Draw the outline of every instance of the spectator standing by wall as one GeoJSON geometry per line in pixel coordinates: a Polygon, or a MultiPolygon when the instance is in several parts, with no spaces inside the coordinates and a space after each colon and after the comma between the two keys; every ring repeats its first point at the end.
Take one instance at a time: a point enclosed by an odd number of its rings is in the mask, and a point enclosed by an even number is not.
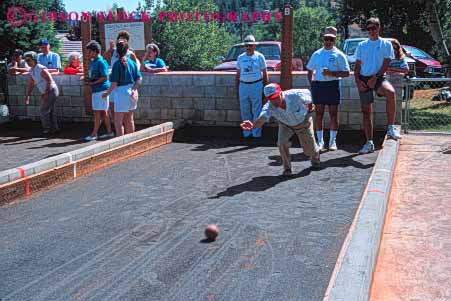
{"type": "Polygon", "coordinates": [[[116,45],[117,52],[119,56],[119,60],[114,63],[110,80],[111,84],[110,88],[101,95],[105,98],[109,96],[111,92],[117,89],[116,93],[114,121],[116,133],[116,136],[121,136],[125,134],[133,133],[135,130],[133,111],[137,109],[138,93],[137,89],[141,83],[142,77],[138,67],[132,59],[127,58],[128,44],[126,40],[120,40],[116,45]]]}
{"type": "Polygon", "coordinates": [[[93,40],[86,45],[89,57],[91,59],[90,66],[86,83],[91,87],[92,93],[92,108],[94,112],[94,127],[90,135],[84,138],[85,141],[92,141],[94,140],[114,137],[114,133],[112,132],[110,120],[108,113],[108,106],[109,104],[108,97],[105,98],[101,95],[106,92],[110,86],[110,83],[108,77],[108,64],[100,54],[101,50],[101,47],[99,43],[93,40]],[[102,120],[107,130],[107,133],[98,137],[98,133],[102,120]]]}
{"type": "Polygon", "coordinates": [[[152,43],[151,43],[146,46],[146,52],[142,60],[141,71],[146,72],[152,73],[167,72],[168,70],[166,65],[164,61],[159,57],[160,53],[160,49],[159,48],[156,44],[152,43]]]}
{"type": "Polygon", "coordinates": [[[359,43],[356,50],[356,61],[354,74],[360,97],[363,116],[363,121],[365,136],[367,141],[359,152],[362,154],[374,152],[373,133],[373,123],[372,119],[373,115],[372,104],[374,101],[374,91],[380,96],[386,97],[386,109],[388,120],[387,136],[393,139],[398,139],[402,137],[395,127],[396,107],[396,96],[394,88],[385,77],[385,74],[394,55],[393,47],[390,41],[380,37],[381,26],[378,18],[371,18],[366,21],[366,27],[369,38],[359,43]]]}
{"type": "Polygon", "coordinates": [[[64,74],[70,75],[81,74],[83,73],[83,67],[80,61],[81,54],[78,52],[70,52],[68,56],[68,64],[64,69],[64,74]]]}
{"type": "Polygon", "coordinates": [[[15,49],[13,53],[12,59],[11,63],[7,66],[9,74],[14,75],[19,74],[23,74],[28,73],[28,72],[30,68],[27,64],[25,60],[23,58],[23,51],[20,49],[15,49]]]}
{"type": "Polygon", "coordinates": [[[41,95],[41,104],[40,109],[41,117],[41,121],[43,129],[43,134],[53,134],[59,132],[55,107],[59,93],[57,86],[52,77],[52,76],[46,67],[38,63],[38,56],[35,52],[31,51],[24,54],[26,62],[30,67],[30,76],[25,98],[26,104],[29,104],[31,94],[35,85],[36,85],[41,95]]]}
{"type": "Polygon", "coordinates": [[[61,60],[59,54],[56,53],[51,51],[49,41],[46,39],[41,39],[39,44],[41,49],[41,53],[38,54],[38,64],[39,64],[46,67],[50,73],[57,73],[60,71],[61,67],[61,60]]]}
{"type": "Polygon", "coordinates": [[[388,72],[395,73],[409,74],[409,66],[404,51],[401,46],[401,45],[398,40],[394,39],[393,39],[389,42],[391,42],[394,50],[395,59],[392,60],[389,65],[388,72]]]}
{"type": "MultiPolygon", "coordinates": [[[[243,120],[255,121],[260,114],[262,107],[262,98],[263,88],[269,81],[269,77],[267,71],[267,65],[264,57],[260,52],[256,51],[256,47],[257,43],[253,35],[247,35],[244,40],[244,45],[246,48],[246,52],[238,56],[237,63],[237,70],[235,82],[239,95],[241,114],[243,120]]],[[[262,130],[259,126],[250,130],[243,129],[243,137],[248,138],[252,137],[257,138],[261,138],[262,134],[262,130]]]]}
{"type": "Polygon", "coordinates": [[[335,27],[327,27],[323,35],[324,47],[314,52],[307,66],[308,72],[308,79],[311,86],[312,98],[315,105],[316,117],[316,130],[318,146],[321,151],[325,150],[323,135],[323,130],[325,106],[328,106],[330,121],[330,133],[328,147],[329,150],[333,151],[337,150],[336,138],[339,125],[338,112],[340,101],[340,88],[339,81],[341,77],[348,77],[350,73],[350,69],[345,55],[334,46],[336,38],[337,30],[335,27]]]}
{"type": "MultiPolygon", "coordinates": [[[[111,39],[108,50],[104,54],[105,59],[110,62],[110,66],[113,67],[114,64],[119,58],[117,50],[115,47],[115,43],[119,42],[121,40],[125,40],[128,44],[130,39],[130,35],[126,30],[121,30],[117,36],[116,42],[111,39]]],[[[113,90],[109,98],[109,103],[110,101],[109,107],[113,121],[114,119],[115,105],[114,105],[116,97],[116,92],[119,90],[113,90]]],[[[126,57],[131,59],[135,62],[138,67],[138,70],[140,70],[140,63],[137,57],[134,52],[129,48],[126,54],[126,57]]]]}

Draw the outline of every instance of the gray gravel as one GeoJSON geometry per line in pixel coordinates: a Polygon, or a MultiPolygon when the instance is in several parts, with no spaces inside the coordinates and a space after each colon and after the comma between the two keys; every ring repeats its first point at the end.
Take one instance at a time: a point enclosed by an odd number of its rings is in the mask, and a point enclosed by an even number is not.
{"type": "Polygon", "coordinates": [[[359,146],[341,145],[342,150],[322,154],[323,170],[310,171],[308,158],[299,153],[301,149],[293,148],[295,178],[280,178],[281,166],[277,148],[268,143],[249,144],[221,139],[208,139],[168,145],[129,161],[34,196],[27,200],[0,209],[0,300],[293,300],[320,300],[326,290],[335,262],[378,153],[361,156],[355,154],[359,146]],[[217,241],[209,243],[203,241],[203,229],[209,223],[216,223],[221,231],[217,241]]]}

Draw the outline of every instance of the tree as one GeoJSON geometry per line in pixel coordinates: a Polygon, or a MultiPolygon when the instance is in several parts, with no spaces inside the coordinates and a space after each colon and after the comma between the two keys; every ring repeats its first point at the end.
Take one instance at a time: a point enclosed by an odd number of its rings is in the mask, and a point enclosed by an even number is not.
{"type": "Polygon", "coordinates": [[[312,53],[323,46],[323,43],[321,37],[321,32],[328,26],[335,25],[335,20],[332,14],[324,7],[303,7],[294,12],[294,31],[293,36],[294,56],[302,58],[305,64],[306,64],[312,53]]]}
{"type": "MultiPolygon", "coordinates": [[[[38,44],[40,39],[45,38],[49,40],[53,50],[57,52],[61,44],[56,37],[55,22],[41,22],[41,19],[37,22],[26,21],[22,26],[13,26],[12,24],[8,23],[7,14],[9,8],[15,6],[21,6],[28,12],[50,11],[55,4],[55,1],[38,0],[34,1],[20,1],[8,0],[0,2],[0,42],[0,52],[8,57],[10,57],[14,49],[18,48],[27,51],[32,50],[39,51],[39,47],[38,44]]],[[[16,19],[22,19],[22,15],[18,15],[16,19]]]]}
{"type": "MultiPolygon", "coordinates": [[[[202,19],[200,22],[189,21],[171,22],[167,21],[161,23],[157,22],[153,23],[153,36],[155,40],[160,47],[162,57],[165,59],[171,70],[211,70],[217,63],[217,57],[224,54],[230,46],[234,42],[232,36],[228,33],[223,25],[217,22],[204,22],[202,19]]],[[[165,1],[160,5],[154,5],[155,10],[152,17],[153,20],[158,20],[159,11],[175,12],[200,11],[217,11],[217,7],[212,0],[197,1],[191,0],[179,0],[177,1],[165,1]]]]}

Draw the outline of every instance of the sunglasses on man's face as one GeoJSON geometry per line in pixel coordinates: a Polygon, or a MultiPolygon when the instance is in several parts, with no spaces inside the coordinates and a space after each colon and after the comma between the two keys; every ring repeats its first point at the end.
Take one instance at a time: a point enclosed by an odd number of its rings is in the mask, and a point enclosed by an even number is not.
{"type": "Polygon", "coordinates": [[[31,59],[27,59],[25,60],[27,63],[31,63],[33,61],[31,59]]]}
{"type": "Polygon", "coordinates": [[[326,37],[325,36],[324,41],[329,42],[333,42],[336,40],[334,38],[330,37],[326,37]]]}
{"type": "Polygon", "coordinates": [[[370,26],[366,28],[368,32],[369,31],[376,31],[377,29],[377,27],[375,26],[370,26]]]}
{"type": "Polygon", "coordinates": [[[251,48],[255,45],[245,45],[246,48],[251,48]]]}

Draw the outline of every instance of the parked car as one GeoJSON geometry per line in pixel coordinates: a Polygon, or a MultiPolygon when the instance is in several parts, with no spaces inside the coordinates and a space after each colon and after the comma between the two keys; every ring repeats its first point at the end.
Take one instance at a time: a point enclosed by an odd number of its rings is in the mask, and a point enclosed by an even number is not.
{"type": "Polygon", "coordinates": [[[422,50],[415,47],[406,45],[402,45],[403,49],[409,54],[409,57],[415,61],[416,72],[416,76],[420,78],[430,78],[445,77],[445,71],[440,62],[422,50]]]}
{"type": "MultiPolygon", "coordinates": [[[[268,71],[279,71],[281,68],[281,43],[276,41],[261,41],[263,42],[257,42],[256,52],[257,51],[261,53],[265,56],[268,71]]],[[[246,51],[243,43],[232,46],[226,57],[220,57],[219,59],[222,63],[213,68],[216,71],[236,71],[236,62],[239,55],[246,51]]],[[[303,71],[303,61],[299,58],[292,58],[292,70],[297,71],[303,71]]]]}
{"type": "MultiPolygon", "coordinates": [[[[343,49],[342,49],[346,56],[351,69],[352,70],[354,70],[356,58],[355,57],[355,52],[357,47],[359,43],[367,39],[365,38],[353,38],[351,39],[346,39],[343,45],[343,49]]],[[[408,53],[402,44],[403,49],[407,56],[406,60],[409,66],[409,76],[411,77],[415,77],[416,75],[416,63],[415,59],[411,58],[409,51],[408,53]]]]}

